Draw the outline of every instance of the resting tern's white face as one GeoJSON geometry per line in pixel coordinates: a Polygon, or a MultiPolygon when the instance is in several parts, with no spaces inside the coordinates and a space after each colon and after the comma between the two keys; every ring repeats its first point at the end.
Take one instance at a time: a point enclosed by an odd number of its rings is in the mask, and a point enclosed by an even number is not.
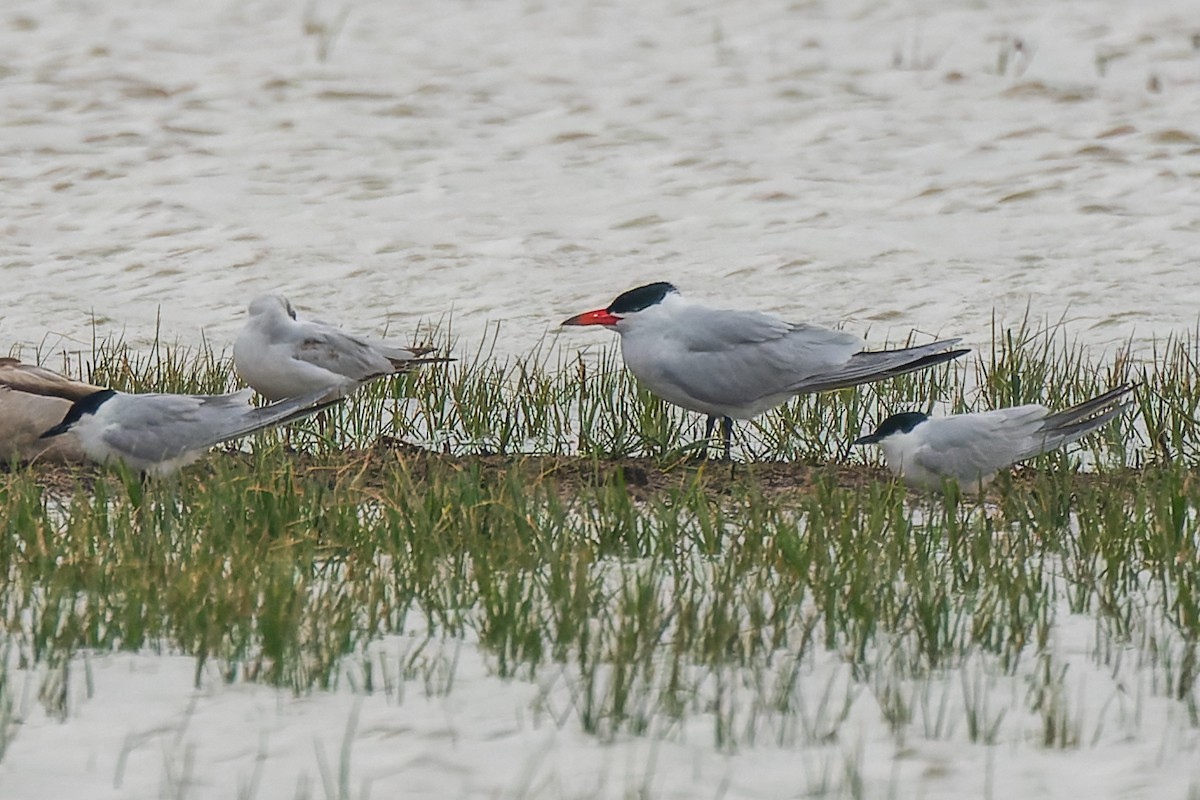
{"type": "Polygon", "coordinates": [[[914,433],[929,416],[919,412],[905,412],[892,415],[885,419],[873,433],[861,437],[853,442],[854,445],[878,444],[884,452],[889,469],[896,475],[906,472],[906,464],[912,451],[920,447],[920,433],[914,433]]]}

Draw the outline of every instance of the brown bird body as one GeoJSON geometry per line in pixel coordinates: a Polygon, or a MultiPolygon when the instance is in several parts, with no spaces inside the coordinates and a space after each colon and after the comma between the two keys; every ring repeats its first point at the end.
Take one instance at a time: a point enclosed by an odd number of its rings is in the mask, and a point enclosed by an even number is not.
{"type": "Polygon", "coordinates": [[[37,461],[80,462],[86,460],[77,438],[70,434],[48,439],[40,439],[41,434],[60,423],[75,401],[101,390],[101,387],[68,378],[45,368],[21,363],[17,358],[0,358],[0,463],[37,461]]]}

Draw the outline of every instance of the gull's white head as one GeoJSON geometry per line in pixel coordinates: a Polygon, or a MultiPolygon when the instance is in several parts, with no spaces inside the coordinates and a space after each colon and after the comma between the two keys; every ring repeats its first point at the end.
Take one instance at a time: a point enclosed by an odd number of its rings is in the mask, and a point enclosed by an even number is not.
{"type": "Polygon", "coordinates": [[[621,333],[629,330],[639,322],[657,317],[677,302],[682,302],[682,297],[674,286],[667,282],[655,282],[626,291],[613,300],[606,308],[587,312],[572,317],[564,321],[562,325],[578,326],[599,325],[611,328],[621,333]]]}
{"type": "Polygon", "coordinates": [[[279,294],[268,293],[257,296],[250,304],[248,308],[248,313],[252,317],[280,318],[285,315],[293,320],[297,319],[296,311],[287,299],[279,294]]]}

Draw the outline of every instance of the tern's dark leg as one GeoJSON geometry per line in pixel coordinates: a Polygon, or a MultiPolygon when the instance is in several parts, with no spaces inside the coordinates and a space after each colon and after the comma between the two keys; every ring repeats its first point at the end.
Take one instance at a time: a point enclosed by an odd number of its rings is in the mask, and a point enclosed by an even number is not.
{"type": "Polygon", "coordinates": [[[717,416],[708,415],[706,423],[706,427],[704,437],[704,443],[699,453],[699,458],[706,458],[711,437],[717,421],[717,416]]]}
{"type": "MultiPolygon", "coordinates": [[[[722,429],[724,449],[723,461],[731,461],[731,441],[733,422],[731,417],[726,416],[722,418],[722,429]]],[[[715,418],[710,418],[710,420],[715,421],[715,418]]]]}

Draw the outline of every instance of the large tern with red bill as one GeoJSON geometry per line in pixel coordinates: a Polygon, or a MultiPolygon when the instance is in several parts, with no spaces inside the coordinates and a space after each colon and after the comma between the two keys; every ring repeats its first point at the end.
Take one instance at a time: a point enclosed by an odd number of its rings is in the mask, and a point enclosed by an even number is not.
{"type": "Polygon", "coordinates": [[[919,346],[895,350],[863,351],[861,338],[853,334],[806,323],[793,323],[761,312],[715,309],[688,300],[670,283],[656,282],[624,292],[606,307],[570,317],[561,324],[571,326],[602,326],[618,332],[625,365],[643,386],[666,401],[707,416],[706,443],[719,419],[723,421],[724,458],[729,459],[733,419],[749,419],[800,394],[838,389],[890,378],[943,363],[966,353],[968,349],[953,349],[960,339],[941,340],[919,346]]]}

